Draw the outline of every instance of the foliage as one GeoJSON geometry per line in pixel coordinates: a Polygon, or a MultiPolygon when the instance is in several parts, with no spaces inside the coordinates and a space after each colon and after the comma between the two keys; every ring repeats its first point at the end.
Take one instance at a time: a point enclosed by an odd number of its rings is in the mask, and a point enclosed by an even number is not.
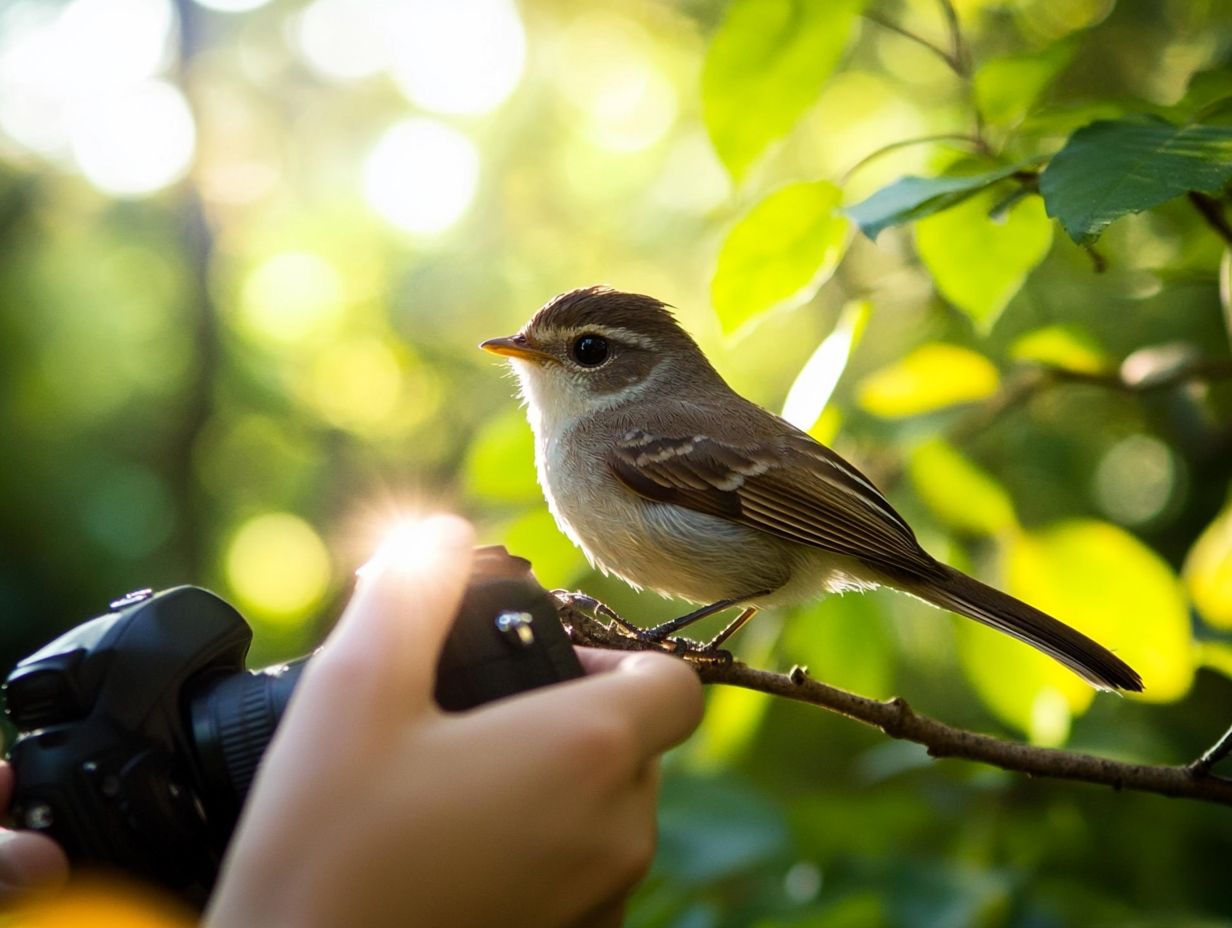
{"type": "MultiPolygon", "coordinates": [[[[531,558],[545,585],[578,587],[648,624],[684,610],[596,574],[554,525],[536,487],[528,433],[509,378],[474,344],[513,331],[552,293],[599,281],[665,298],[734,387],[833,445],[881,486],[932,553],[1083,627],[1143,671],[1145,698],[1097,697],[1062,669],[1009,639],[885,590],[757,617],[732,643],[739,657],[769,667],[808,664],[815,676],[880,698],[902,693],[920,710],[960,725],[1134,760],[1184,763],[1232,724],[1232,377],[1232,230],[1226,220],[1232,171],[1232,12],[1225,0],[895,0],[572,3],[495,0],[434,6],[468,11],[463,42],[426,47],[406,24],[418,5],[296,0],[229,13],[181,2],[166,19],[181,29],[150,56],[130,52],[152,30],[127,18],[81,64],[115,73],[53,80],[71,61],[45,55],[80,23],[48,0],[0,12],[0,432],[7,440],[0,475],[0,637],[7,665],[129,588],[198,582],[241,604],[256,627],[255,664],[306,652],[339,609],[355,569],[398,513],[442,506],[466,512],[489,541],[531,558]],[[164,151],[134,127],[56,135],[54,120],[121,112],[105,104],[143,61],[157,86],[179,88],[195,126],[195,162],[144,190],[132,173],[164,151]],[[125,157],[101,170],[96,147],[131,138],[125,157]],[[506,61],[513,84],[491,91],[506,61]]],[[[1225,869],[1232,827],[1228,810],[1027,780],[927,756],[805,707],[715,691],[702,730],[667,761],[661,854],[628,914],[631,926],[1232,925],[1225,869]]]]}

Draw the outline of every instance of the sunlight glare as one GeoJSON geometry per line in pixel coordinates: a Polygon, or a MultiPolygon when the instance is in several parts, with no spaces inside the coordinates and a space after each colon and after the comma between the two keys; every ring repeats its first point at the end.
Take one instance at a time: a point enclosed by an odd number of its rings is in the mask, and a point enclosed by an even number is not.
{"type": "Polygon", "coordinates": [[[355,572],[358,577],[363,578],[387,569],[405,571],[412,570],[429,559],[433,551],[434,533],[426,529],[426,518],[401,517],[389,527],[373,556],[355,572]]]}
{"type": "Polygon", "coordinates": [[[457,221],[469,205],[477,187],[479,172],[479,156],[473,143],[463,133],[435,120],[415,118],[396,124],[380,139],[365,161],[363,172],[364,195],[371,207],[392,224],[411,233],[431,234],[443,231],[457,221]]]}

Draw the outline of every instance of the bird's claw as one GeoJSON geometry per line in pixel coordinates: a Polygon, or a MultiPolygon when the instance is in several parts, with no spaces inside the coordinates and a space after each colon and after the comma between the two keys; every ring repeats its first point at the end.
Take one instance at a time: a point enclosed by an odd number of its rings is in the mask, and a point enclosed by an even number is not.
{"type": "Polygon", "coordinates": [[[549,594],[557,601],[557,607],[563,621],[570,625],[575,625],[577,619],[602,625],[608,630],[641,640],[642,630],[625,619],[608,606],[595,598],[581,592],[556,589],[549,594]]]}

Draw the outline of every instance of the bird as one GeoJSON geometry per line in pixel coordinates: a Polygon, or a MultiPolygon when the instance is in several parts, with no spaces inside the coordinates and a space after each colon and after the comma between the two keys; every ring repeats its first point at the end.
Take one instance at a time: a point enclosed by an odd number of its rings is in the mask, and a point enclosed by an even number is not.
{"type": "Polygon", "coordinates": [[[1109,650],[1061,621],[932,557],[920,545],[912,529],[870,479],[834,451],[776,415],[739,395],[727,384],[664,302],[647,295],[592,285],[563,293],[546,302],[515,335],[486,339],[479,347],[508,359],[517,377],[534,438],[537,476],[555,522],[595,567],[632,585],[702,606],[694,611],[641,632],[647,640],[664,641],[701,617],[739,606],[742,612],[702,650],[714,652],[760,609],[802,603],[828,594],[890,587],[1013,636],[1057,660],[1099,690],[1142,691],[1140,674],[1109,650]]]}

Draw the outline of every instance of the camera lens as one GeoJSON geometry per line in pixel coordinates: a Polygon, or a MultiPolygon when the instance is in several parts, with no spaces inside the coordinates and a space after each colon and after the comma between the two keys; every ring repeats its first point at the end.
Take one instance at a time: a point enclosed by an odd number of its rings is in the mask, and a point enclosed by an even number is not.
{"type": "Polygon", "coordinates": [[[304,658],[292,663],[215,678],[205,683],[190,701],[191,726],[198,756],[206,781],[223,792],[228,811],[237,815],[248,793],[259,762],[280,720],[308,658],[304,658]]]}

